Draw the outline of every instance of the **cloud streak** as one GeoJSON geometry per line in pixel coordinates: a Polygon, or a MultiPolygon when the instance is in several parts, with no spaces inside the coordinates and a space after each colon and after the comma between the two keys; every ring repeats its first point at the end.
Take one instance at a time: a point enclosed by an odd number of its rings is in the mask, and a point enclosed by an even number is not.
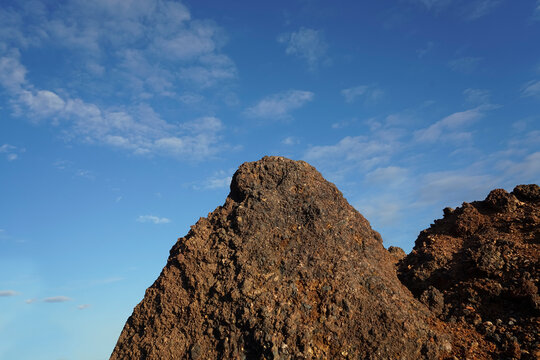
{"type": "Polygon", "coordinates": [[[245,115],[252,118],[271,119],[281,119],[290,118],[290,112],[291,112],[302,107],[306,104],[312,101],[315,94],[309,91],[293,90],[288,91],[272,95],[271,95],[262,99],[255,105],[246,109],[245,111],[245,115]]]}
{"type": "Polygon", "coordinates": [[[20,293],[13,290],[1,290],[0,293],[0,297],[11,297],[20,295],[20,293]]]}
{"type": "Polygon", "coordinates": [[[360,98],[364,98],[366,102],[371,103],[378,101],[385,94],[382,90],[374,86],[362,85],[361,85],[341,90],[341,93],[347,103],[352,103],[360,98]]]}
{"type": "Polygon", "coordinates": [[[521,90],[521,93],[523,97],[535,97],[540,96],[540,80],[531,80],[524,85],[521,90]]]}
{"type": "Polygon", "coordinates": [[[485,116],[485,111],[492,109],[496,106],[493,105],[482,105],[475,108],[451,114],[427,127],[414,132],[414,137],[416,141],[433,143],[441,140],[466,140],[470,138],[471,134],[462,130],[462,128],[469,126],[474,122],[485,116]]]}
{"type": "Polygon", "coordinates": [[[152,215],[140,215],[137,219],[136,221],[139,222],[144,223],[163,224],[169,223],[172,221],[169,219],[164,217],[160,217],[152,215]]]}
{"type": "Polygon", "coordinates": [[[48,297],[43,299],[42,302],[47,303],[59,303],[68,302],[72,300],[71,298],[64,296],[56,296],[52,297],[48,297]]]}

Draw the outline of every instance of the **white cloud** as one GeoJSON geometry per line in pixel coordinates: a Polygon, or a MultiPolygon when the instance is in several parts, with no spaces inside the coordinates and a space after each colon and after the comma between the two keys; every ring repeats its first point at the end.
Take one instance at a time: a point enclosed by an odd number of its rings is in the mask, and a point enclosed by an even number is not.
{"type": "Polygon", "coordinates": [[[19,95],[18,101],[29,109],[35,118],[42,118],[51,117],[62,113],[66,105],[65,101],[53,92],[46,90],[39,90],[35,92],[24,90],[19,95]]]}
{"type": "Polygon", "coordinates": [[[448,66],[454,71],[463,73],[468,74],[474,72],[478,67],[482,59],[478,57],[461,57],[452,60],[448,62],[448,66]]]}
{"type": "Polygon", "coordinates": [[[362,161],[367,167],[372,166],[387,159],[389,154],[394,150],[391,143],[383,142],[376,139],[371,139],[365,136],[361,136],[353,137],[347,136],[334,145],[318,146],[311,146],[306,152],[304,157],[309,161],[321,161],[325,162],[346,161],[362,161]]]}
{"type": "Polygon", "coordinates": [[[540,20],[540,0],[537,0],[534,11],[534,15],[533,15],[536,20],[540,20]]]}
{"type": "Polygon", "coordinates": [[[272,118],[279,119],[288,118],[290,112],[302,107],[307,103],[313,100],[315,94],[309,91],[290,90],[288,91],[272,95],[262,99],[255,106],[245,109],[245,114],[250,117],[272,119],[272,118]]]}
{"type": "Polygon", "coordinates": [[[415,3],[423,5],[427,9],[436,13],[437,13],[447,8],[455,7],[459,7],[459,11],[465,20],[475,20],[486,15],[495,8],[502,3],[502,0],[470,0],[466,1],[444,0],[409,0],[415,3]]]}
{"type": "Polygon", "coordinates": [[[489,90],[468,88],[469,89],[464,90],[464,94],[468,103],[475,104],[485,104],[489,103],[490,96],[490,92],[488,91],[489,90]]]}
{"type": "Polygon", "coordinates": [[[0,84],[8,90],[8,91],[16,93],[20,91],[22,85],[25,84],[26,80],[25,78],[27,71],[24,66],[21,65],[19,60],[20,56],[19,52],[16,50],[11,50],[4,56],[0,58],[0,84]]]}
{"type": "Polygon", "coordinates": [[[383,96],[384,92],[380,89],[376,87],[372,86],[364,85],[354,87],[341,90],[341,93],[344,97],[346,102],[349,103],[355,102],[357,99],[362,97],[365,98],[366,102],[375,102],[383,96]]]}
{"type": "Polygon", "coordinates": [[[434,42],[430,41],[429,41],[425,47],[417,50],[417,57],[421,59],[430,52],[431,52],[434,47],[434,42]]]}
{"type": "Polygon", "coordinates": [[[513,177],[517,177],[523,182],[527,182],[531,181],[537,183],[540,176],[540,152],[535,152],[528,155],[520,161],[502,160],[499,165],[504,171],[507,176],[513,177]]]}
{"type": "Polygon", "coordinates": [[[27,304],[31,304],[36,302],[39,300],[36,298],[32,298],[30,299],[26,299],[25,302],[27,304]]]}
{"type": "Polygon", "coordinates": [[[138,222],[145,223],[162,224],[169,223],[172,221],[170,219],[166,218],[162,218],[152,215],[142,215],[137,218],[137,219],[138,222]]]}
{"type": "Polygon", "coordinates": [[[374,170],[370,172],[365,175],[365,180],[370,183],[375,184],[383,184],[386,186],[397,186],[407,181],[409,173],[408,169],[403,168],[398,166],[390,166],[386,167],[381,167],[374,170]]]}
{"type": "Polygon", "coordinates": [[[477,1],[472,1],[467,4],[464,9],[465,18],[468,20],[475,20],[487,14],[503,2],[500,0],[475,0],[477,1]]]}
{"type": "Polygon", "coordinates": [[[302,27],[296,32],[283,34],[278,37],[278,42],[286,44],[286,54],[297,56],[306,60],[310,70],[315,70],[318,66],[320,62],[326,60],[326,54],[328,46],[321,31],[302,27]]]}
{"type": "Polygon", "coordinates": [[[77,308],[79,310],[83,310],[88,308],[92,305],[86,304],[80,304],[82,305],[78,305],[77,308]]]}
{"type": "Polygon", "coordinates": [[[225,188],[229,187],[230,184],[232,180],[232,176],[225,176],[227,177],[217,178],[213,178],[208,180],[206,185],[205,188],[208,189],[214,189],[225,188]]]}
{"type": "Polygon", "coordinates": [[[46,303],[59,303],[71,301],[72,299],[68,297],[64,296],[56,296],[52,297],[44,298],[42,301],[46,303]]]}
{"type": "Polygon", "coordinates": [[[8,153],[13,151],[16,150],[16,147],[8,144],[2,144],[4,145],[0,146],[0,153],[8,153]]]}
{"type": "Polygon", "coordinates": [[[20,295],[20,293],[13,290],[1,290],[0,293],[0,297],[11,297],[20,295]]]}
{"type": "Polygon", "coordinates": [[[461,128],[469,125],[473,122],[485,116],[484,111],[493,107],[487,105],[483,105],[475,108],[460,112],[454,113],[438,121],[426,128],[415,131],[414,136],[417,141],[426,142],[435,142],[441,139],[460,140],[467,139],[470,137],[469,133],[460,131],[461,128]]]}
{"type": "Polygon", "coordinates": [[[288,145],[289,146],[299,144],[300,142],[296,137],[290,136],[285,138],[280,142],[284,145],[288,145]]]}
{"type": "Polygon", "coordinates": [[[428,173],[421,176],[419,180],[420,184],[417,191],[416,206],[423,206],[438,203],[443,199],[446,204],[454,206],[460,204],[464,201],[472,201],[484,198],[488,192],[498,186],[498,180],[495,176],[483,173],[477,173],[470,169],[459,169],[459,170],[435,172],[428,173]]]}
{"type": "Polygon", "coordinates": [[[24,149],[20,149],[15,146],[8,144],[3,144],[0,148],[0,154],[5,154],[6,158],[8,161],[12,161],[17,160],[19,156],[18,153],[24,152],[26,150],[24,149]]]}
{"type": "Polygon", "coordinates": [[[525,84],[522,88],[521,92],[524,97],[540,96],[540,80],[532,80],[525,84]]]}
{"type": "Polygon", "coordinates": [[[433,10],[431,9],[437,10],[445,7],[449,5],[449,3],[450,5],[452,0],[410,0],[416,3],[424,5],[428,10],[433,10]]]}

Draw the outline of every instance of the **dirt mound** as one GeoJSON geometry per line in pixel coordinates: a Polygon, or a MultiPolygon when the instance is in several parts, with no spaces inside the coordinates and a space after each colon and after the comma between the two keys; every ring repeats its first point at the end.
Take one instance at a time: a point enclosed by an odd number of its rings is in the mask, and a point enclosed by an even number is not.
{"type": "Polygon", "coordinates": [[[538,290],[540,261],[540,188],[536,185],[519,185],[510,194],[501,189],[493,190],[484,201],[466,203],[454,210],[446,207],[443,219],[438,220],[428,229],[421,232],[412,252],[399,263],[399,277],[406,286],[440,318],[458,327],[474,330],[494,346],[495,351],[484,350],[485,354],[495,358],[540,359],[540,299],[538,290]]]}
{"type": "Polygon", "coordinates": [[[233,177],[230,194],[223,205],[193,226],[190,232],[173,246],[167,264],[125,325],[111,359],[315,359],[380,359],[401,358],[405,359],[438,358],[452,348],[446,336],[432,324],[436,321],[426,307],[418,302],[398,280],[394,266],[395,260],[383,247],[380,235],[372,230],[367,220],[349,205],[334,185],[328,182],[309,164],[278,157],[266,157],[259,161],[243,164],[233,177]]]}

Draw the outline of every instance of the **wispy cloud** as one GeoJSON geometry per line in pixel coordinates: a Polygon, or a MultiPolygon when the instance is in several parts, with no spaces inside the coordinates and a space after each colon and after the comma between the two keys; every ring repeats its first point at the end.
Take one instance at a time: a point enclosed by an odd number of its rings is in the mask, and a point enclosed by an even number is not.
{"type": "Polygon", "coordinates": [[[409,170],[405,168],[397,166],[390,166],[386,167],[380,167],[370,172],[365,175],[365,181],[376,184],[383,184],[386,186],[396,186],[401,184],[408,180],[409,170]]]}
{"type": "Polygon", "coordinates": [[[89,304],[80,304],[82,305],[78,305],[77,308],[79,310],[83,310],[88,308],[92,306],[89,304]]]}
{"type": "Polygon", "coordinates": [[[494,108],[494,105],[481,105],[472,109],[454,113],[434,123],[426,128],[415,131],[414,136],[415,140],[423,142],[429,142],[433,143],[440,140],[466,140],[470,139],[471,133],[463,131],[463,128],[469,126],[477,120],[485,116],[486,111],[494,108]]]}
{"type": "Polygon", "coordinates": [[[502,3],[502,0],[474,0],[466,1],[444,0],[409,0],[412,2],[421,5],[431,12],[438,13],[447,9],[456,9],[463,19],[470,21],[475,20],[486,15],[502,3]]]}
{"type": "Polygon", "coordinates": [[[433,50],[435,44],[431,41],[429,41],[424,48],[418,49],[417,51],[417,55],[419,59],[421,59],[433,50]]]}
{"type": "Polygon", "coordinates": [[[43,299],[42,302],[49,303],[59,303],[71,301],[72,299],[68,297],[64,296],[56,296],[52,297],[48,297],[43,299]]]}
{"type": "Polygon", "coordinates": [[[475,20],[486,15],[502,3],[502,0],[477,0],[469,2],[465,6],[463,11],[465,19],[470,20],[475,20]]]}
{"type": "Polygon", "coordinates": [[[4,144],[0,146],[0,154],[5,154],[6,159],[9,161],[13,161],[18,159],[19,158],[19,154],[25,151],[25,149],[20,149],[15,146],[8,144],[4,144]]]}
{"type": "Polygon", "coordinates": [[[382,90],[375,86],[363,85],[352,87],[341,90],[341,93],[345,99],[346,103],[352,103],[360,98],[364,98],[365,102],[370,103],[376,102],[381,99],[384,94],[382,90]]]}
{"type": "Polygon", "coordinates": [[[307,149],[304,155],[305,160],[316,162],[323,165],[332,167],[336,164],[351,163],[355,166],[361,166],[367,169],[371,168],[377,164],[383,163],[388,160],[389,156],[395,149],[394,144],[365,136],[346,136],[334,145],[313,146],[307,149]]]}
{"type": "Polygon", "coordinates": [[[255,105],[246,109],[245,113],[248,117],[268,119],[280,119],[289,118],[292,111],[300,108],[309,102],[313,100],[315,94],[309,91],[289,90],[290,91],[283,92],[266,97],[261,100],[255,105]]]}
{"type": "Polygon", "coordinates": [[[0,297],[11,297],[20,295],[20,293],[16,291],[12,290],[0,290],[0,297]]]}
{"type": "Polygon", "coordinates": [[[164,217],[160,217],[152,215],[141,215],[137,218],[137,222],[145,223],[162,224],[170,223],[172,221],[169,219],[164,217]]]}
{"type": "Polygon", "coordinates": [[[286,45],[286,54],[300,57],[306,61],[310,70],[315,70],[322,61],[327,61],[327,53],[328,45],[324,38],[322,31],[313,29],[305,28],[301,27],[298,31],[289,33],[281,34],[278,38],[278,42],[282,43],[286,45]]]}
{"type": "Polygon", "coordinates": [[[208,190],[225,189],[229,187],[232,180],[232,174],[234,173],[234,169],[229,169],[228,171],[222,170],[216,171],[213,175],[202,181],[192,185],[193,189],[198,190],[208,190]]]}
{"type": "Polygon", "coordinates": [[[282,139],[281,143],[284,145],[290,146],[295,145],[300,143],[300,140],[297,138],[293,136],[289,136],[282,139]]]}
{"type": "Polygon", "coordinates": [[[469,88],[465,90],[464,90],[463,94],[465,95],[466,102],[473,104],[479,105],[480,104],[485,104],[489,103],[490,96],[490,92],[488,90],[482,89],[477,89],[469,88]]]}
{"type": "Polygon", "coordinates": [[[540,0],[537,0],[535,6],[534,13],[533,11],[533,16],[535,20],[540,20],[540,0]]]}
{"type": "Polygon", "coordinates": [[[411,2],[419,4],[424,6],[429,10],[439,10],[451,4],[452,0],[410,0],[411,2]]]}
{"type": "Polygon", "coordinates": [[[532,80],[528,82],[522,87],[521,92],[522,96],[527,97],[529,97],[540,96],[540,80],[532,80]]]}
{"type": "Polygon", "coordinates": [[[459,57],[448,62],[448,66],[454,71],[467,74],[474,72],[478,67],[482,59],[483,58],[477,57],[459,57]]]}

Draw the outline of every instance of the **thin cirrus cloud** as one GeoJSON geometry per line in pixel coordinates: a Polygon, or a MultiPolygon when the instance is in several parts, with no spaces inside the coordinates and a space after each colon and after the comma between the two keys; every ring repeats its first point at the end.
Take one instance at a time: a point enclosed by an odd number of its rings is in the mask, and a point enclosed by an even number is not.
{"type": "Polygon", "coordinates": [[[528,82],[522,87],[521,93],[523,97],[529,97],[540,96],[540,80],[533,80],[528,82]]]}
{"type": "Polygon", "coordinates": [[[144,223],[163,224],[169,223],[172,221],[169,219],[164,217],[160,217],[152,215],[140,215],[137,219],[136,221],[139,222],[144,223]]]}
{"type": "Polygon", "coordinates": [[[4,144],[0,146],[0,154],[5,154],[5,156],[8,161],[12,161],[17,160],[19,156],[17,152],[22,152],[25,150],[23,149],[19,149],[15,146],[8,144],[4,144]]]}
{"type": "Polygon", "coordinates": [[[72,299],[68,297],[64,296],[56,296],[52,297],[48,297],[43,299],[42,302],[49,303],[61,303],[71,301],[72,299]]]}
{"type": "Polygon", "coordinates": [[[343,89],[341,93],[347,103],[352,103],[362,98],[367,102],[375,102],[381,99],[384,94],[382,90],[374,86],[364,85],[359,85],[359,86],[343,89]]]}
{"type": "Polygon", "coordinates": [[[463,131],[463,128],[468,126],[477,120],[485,116],[485,112],[497,107],[494,105],[485,104],[487,105],[481,105],[475,108],[451,114],[427,127],[414,132],[414,137],[416,141],[423,142],[433,143],[442,139],[445,140],[465,140],[470,139],[471,133],[463,131]]]}
{"type": "Polygon", "coordinates": [[[281,34],[278,38],[278,42],[286,45],[285,53],[288,55],[296,56],[306,61],[310,70],[315,70],[323,62],[327,61],[328,59],[327,55],[328,45],[324,38],[322,31],[303,27],[295,32],[281,34]]]}
{"type": "Polygon", "coordinates": [[[448,65],[453,71],[466,74],[469,74],[475,71],[478,67],[482,59],[483,58],[477,57],[461,57],[448,61],[448,65]]]}
{"type": "Polygon", "coordinates": [[[475,20],[488,14],[498,6],[502,3],[502,0],[476,0],[469,3],[464,7],[463,12],[465,19],[470,20],[475,20]]]}
{"type": "Polygon", "coordinates": [[[437,13],[444,11],[442,10],[456,8],[458,14],[465,20],[472,21],[487,15],[502,3],[502,0],[474,0],[466,1],[444,0],[409,0],[412,2],[423,6],[428,10],[437,13]]]}
{"type": "Polygon", "coordinates": [[[0,297],[11,297],[20,295],[20,293],[16,291],[12,290],[1,290],[0,293],[0,297]]]}
{"type": "Polygon", "coordinates": [[[313,100],[315,94],[309,91],[293,90],[288,90],[290,91],[283,92],[266,97],[262,99],[255,105],[246,109],[245,111],[245,115],[252,118],[271,119],[280,119],[289,118],[292,111],[300,108],[309,102],[313,100]]]}

